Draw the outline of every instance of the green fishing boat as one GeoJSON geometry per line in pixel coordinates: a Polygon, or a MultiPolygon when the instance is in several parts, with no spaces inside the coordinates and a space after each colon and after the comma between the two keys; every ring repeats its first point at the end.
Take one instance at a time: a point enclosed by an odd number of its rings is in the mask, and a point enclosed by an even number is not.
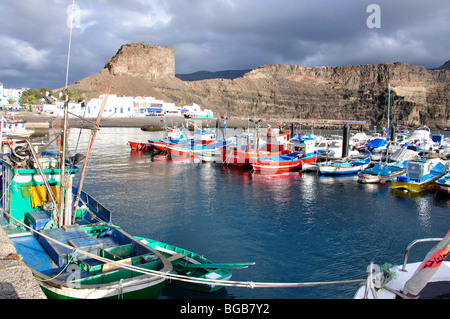
{"type": "Polygon", "coordinates": [[[139,241],[112,223],[111,212],[89,195],[75,187],[65,188],[61,186],[61,175],[64,175],[65,184],[71,186],[74,175],[80,170],[70,161],[65,162],[64,169],[60,169],[56,154],[43,154],[37,155],[30,140],[5,137],[5,141],[11,145],[10,154],[4,154],[1,160],[2,197],[1,201],[0,224],[9,236],[17,251],[31,270],[37,281],[48,298],[156,298],[161,294],[166,282],[165,274],[170,274],[173,268],[169,260],[157,251],[139,241]],[[72,209],[74,203],[78,204],[72,209]]]}
{"type": "Polygon", "coordinates": [[[164,255],[172,264],[175,274],[187,277],[182,280],[172,279],[170,282],[175,285],[181,287],[191,290],[199,291],[208,293],[212,293],[224,287],[219,281],[227,281],[232,277],[232,273],[226,269],[243,269],[256,263],[215,263],[193,252],[176,246],[159,241],[141,237],[135,236],[140,242],[154,249],[164,255]],[[194,279],[209,279],[220,283],[199,283],[194,279]]]}

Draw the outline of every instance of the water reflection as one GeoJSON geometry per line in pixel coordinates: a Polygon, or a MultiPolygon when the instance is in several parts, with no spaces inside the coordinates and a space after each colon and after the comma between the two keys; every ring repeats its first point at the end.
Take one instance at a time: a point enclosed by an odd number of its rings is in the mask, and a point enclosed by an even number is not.
{"type": "MultiPolygon", "coordinates": [[[[414,239],[424,237],[441,237],[448,231],[450,198],[427,192],[419,196],[389,190],[387,185],[362,185],[357,183],[355,176],[330,177],[320,176],[312,172],[296,172],[276,174],[259,174],[239,167],[168,160],[164,155],[130,151],[128,140],[145,142],[150,138],[159,138],[161,132],[143,132],[139,129],[116,129],[102,128],[98,134],[92,153],[84,189],[112,211],[113,221],[133,234],[160,240],[197,252],[216,262],[256,261],[256,265],[245,270],[232,272],[235,280],[258,281],[290,282],[301,281],[324,281],[363,278],[369,261],[397,263],[401,262],[406,245],[414,239]]],[[[257,289],[227,288],[223,293],[213,298],[351,298],[356,287],[341,286],[304,289],[257,289]]],[[[168,291],[166,298],[190,298],[190,292],[168,291]]],[[[83,132],[80,138],[79,150],[86,147],[90,135],[83,132]]],[[[70,139],[76,143],[78,134],[73,133],[70,139]]]]}

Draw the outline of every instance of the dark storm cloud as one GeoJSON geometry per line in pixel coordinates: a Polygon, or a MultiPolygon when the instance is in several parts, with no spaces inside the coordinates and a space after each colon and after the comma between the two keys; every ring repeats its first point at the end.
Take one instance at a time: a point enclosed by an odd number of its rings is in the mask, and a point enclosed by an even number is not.
{"type": "MultiPolygon", "coordinates": [[[[299,1],[289,0],[169,0],[132,0],[128,1],[108,0],[76,0],[79,9],[72,37],[69,84],[100,71],[123,43],[142,42],[174,48],[177,74],[205,70],[248,69],[271,63],[298,64],[307,66],[361,64],[403,61],[412,64],[420,64],[430,68],[437,67],[450,58],[450,28],[449,24],[450,4],[447,0],[422,1],[414,0],[340,0],[299,1]],[[369,15],[365,8],[373,3],[381,7],[381,29],[369,29],[365,23],[369,15]]],[[[67,8],[72,4],[71,0],[24,0],[0,4],[0,10],[5,13],[0,21],[0,81],[7,87],[45,87],[56,88],[64,86],[69,34],[67,8]]]]}

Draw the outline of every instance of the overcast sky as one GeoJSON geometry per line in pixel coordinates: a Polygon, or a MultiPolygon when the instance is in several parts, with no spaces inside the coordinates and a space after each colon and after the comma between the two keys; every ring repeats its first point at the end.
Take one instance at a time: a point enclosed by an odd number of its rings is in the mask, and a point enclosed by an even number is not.
{"type": "MultiPolygon", "coordinates": [[[[436,69],[450,58],[450,1],[446,0],[164,0],[76,0],[73,27],[68,85],[99,72],[123,44],[138,42],[170,47],[175,50],[176,73],[190,73],[202,70],[214,71],[236,69],[253,69],[262,65],[275,63],[304,65],[309,67],[385,63],[400,61],[436,69]],[[366,12],[369,4],[377,4],[380,9],[380,19],[376,17],[377,11],[366,12]],[[379,28],[368,28],[367,19],[372,23],[379,22],[379,28]]],[[[40,88],[44,86],[53,89],[65,86],[70,22],[68,12],[72,12],[72,0],[2,0],[0,4],[0,80],[6,88],[40,88]]]]}

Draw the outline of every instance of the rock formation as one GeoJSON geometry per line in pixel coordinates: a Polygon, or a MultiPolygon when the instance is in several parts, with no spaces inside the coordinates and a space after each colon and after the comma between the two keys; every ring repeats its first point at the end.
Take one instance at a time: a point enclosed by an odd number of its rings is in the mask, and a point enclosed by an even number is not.
{"type": "Polygon", "coordinates": [[[170,78],[175,77],[175,60],[173,50],[167,47],[153,46],[143,43],[133,43],[131,44],[123,45],[116,54],[105,66],[113,76],[119,76],[142,77],[155,78],[170,78]]]}
{"type": "Polygon", "coordinates": [[[297,65],[266,65],[246,73],[243,77],[231,80],[225,79],[212,79],[189,82],[175,78],[173,50],[139,43],[139,44],[124,45],[99,73],[77,82],[72,89],[94,96],[104,94],[114,76],[114,83],[111,93],[123,96],[151,96],[181,105],[196,103],[205,108],[213,110],[216,115],[280,119],[298,119],[301,114],[301,119],[334,119],[368,121],[379,127],[387,124],[388,87],[390,83],[395,123],[402,127],[416,127],[422,125],[427,125],[433,128],[450,128],[450,70],[428,70],[424,67],[411,65],[404,63],[310,68],[297,65]]]}
{"type": "Polygon", "coordinates": [[[448,61],[438,68],[438,70],[450,70],[450,60],[448,61]]]}

